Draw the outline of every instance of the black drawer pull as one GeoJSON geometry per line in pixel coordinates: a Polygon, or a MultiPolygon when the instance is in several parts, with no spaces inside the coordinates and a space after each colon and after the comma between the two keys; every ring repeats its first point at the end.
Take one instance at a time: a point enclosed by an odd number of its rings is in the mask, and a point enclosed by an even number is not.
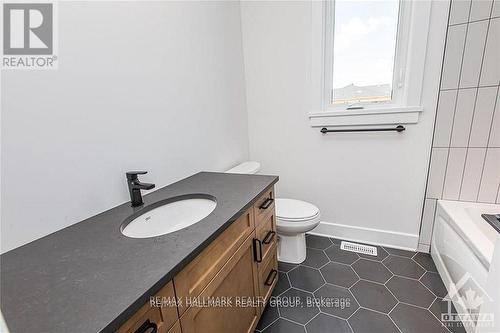
{"type": "Polygon", "coordinates": [[[272,198],[267,198],[259,207],[259,209],[265,209],[269,208],[269,207],[274,201],[274,199],[272,198]]]}
{"type": "Polygon", "coordinates": [[[265,282],[265,285],[270,286],[273,284],[276,278],[278,271],[276,269],[272,269],[267,278],[265,282]]]}
{"type": "Polygon", "coordinates": [[[266,235],[262,241],[263,244],[267,244],[271,243],[271,242],[273,239],[276,233],[274,231],[270,230],[266,235]]]}
{"type": "Polygon", "coordinates": [[[262,262],[262,244],[260,240],[256,238],[253,239],[253,244],[254,260],[258,263],[262,262]]]}
{"type": "Polygon", "coordinates": [[[133,333],[157,333],[157,328],[158,328],[156,323],[152,322],[148,319],[133,333]]]}

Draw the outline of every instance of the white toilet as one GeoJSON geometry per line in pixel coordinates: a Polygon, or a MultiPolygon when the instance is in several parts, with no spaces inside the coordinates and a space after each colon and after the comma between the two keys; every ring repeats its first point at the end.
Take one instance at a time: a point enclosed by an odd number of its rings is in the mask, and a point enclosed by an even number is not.
{"type": "MultiPolygon", "coordinates": [[[[306,250],[305,233],[315,228],[320,222],[320,210],[314,205],[304,201],[292,199],[275,198],[275,207],[277,220],[278,246],[278,260],[283,262],[294,263],[300,263],[304,261],[306,257],[306,250]]],[[[225,172],[229,173],[250,174],[256,174],[260,169],[260,163],[253,161],[246,161],[225,172]]]]}

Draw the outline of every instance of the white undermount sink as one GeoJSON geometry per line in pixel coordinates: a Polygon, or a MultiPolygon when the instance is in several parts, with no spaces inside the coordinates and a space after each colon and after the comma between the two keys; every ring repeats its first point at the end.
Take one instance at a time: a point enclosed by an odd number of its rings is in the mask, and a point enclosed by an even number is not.
{"type": "Polygon", "coordinates": [[[146,238],[164,235],[177,231],[192,225],[200,221],[211,213],[215,209],[217,204],[214,198],[207,196],[194,196],[190,195],[168,199],[148,207],[145,207],[146,211],[137,216],[132,216],[123,223],[121,231],[123,235],[133,238],[146,238]]]}

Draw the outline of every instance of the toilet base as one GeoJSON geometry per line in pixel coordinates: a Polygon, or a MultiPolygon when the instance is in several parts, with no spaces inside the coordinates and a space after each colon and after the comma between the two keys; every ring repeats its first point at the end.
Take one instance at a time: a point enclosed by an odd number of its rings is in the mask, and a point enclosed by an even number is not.
{"type": "Polygon", "coordinates": [[[305,233],[301,233],[291,236],[279,235],[278,246],[278,260],[282,262],[298,264],[303,262],[306,258],[306,246],[305,233]]]}

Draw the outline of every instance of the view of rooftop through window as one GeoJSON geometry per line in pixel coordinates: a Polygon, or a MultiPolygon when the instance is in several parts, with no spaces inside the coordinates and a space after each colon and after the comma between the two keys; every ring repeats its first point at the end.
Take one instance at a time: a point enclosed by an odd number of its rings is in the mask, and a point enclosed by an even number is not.
{"type": "Polygon", "coordinates": [[[336,0],[335,4],[333,77],[333,88],[332,105],[372,102],[390,101],[392,97],[392,88],[399,9],[399,0],[368,1],[348,0],[336,0]]]}

